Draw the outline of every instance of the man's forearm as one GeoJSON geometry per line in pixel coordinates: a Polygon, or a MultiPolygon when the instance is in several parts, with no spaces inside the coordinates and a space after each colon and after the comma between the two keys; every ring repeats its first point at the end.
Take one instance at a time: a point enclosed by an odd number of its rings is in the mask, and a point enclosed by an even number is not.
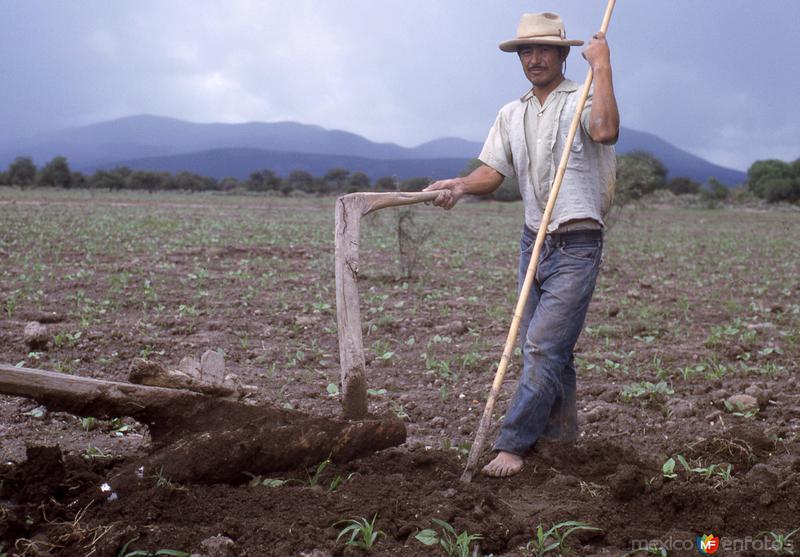
{"type": "Polygon", "coordinates": [[[501,173],[486,165],[482,165],[471,172],[468,176],[437,181],[427,187],[422,191],[438,191],[439,193],[433,203],[446,209],[451,209],[464,194],[481,195],[492,193],[502,184],[504,177],[501,173]]]}
{"type": "Polygon", "coordinates": [[[613,88],[612,71],[610,65],[596,68],[594,72],[594,93],[592,99],[590,118],[589,133],[595,142],[606,144],[613,144],[618,139],[620,119],[613,88]]]}
{"type": "Polygon", "coordinates": [[[486,165],[482,164],[468,175],[460,179],[461,185],[462,193],[474,195],[484,195],[492,193],[499,188],[505,178],[501,173],[486,165]]]}

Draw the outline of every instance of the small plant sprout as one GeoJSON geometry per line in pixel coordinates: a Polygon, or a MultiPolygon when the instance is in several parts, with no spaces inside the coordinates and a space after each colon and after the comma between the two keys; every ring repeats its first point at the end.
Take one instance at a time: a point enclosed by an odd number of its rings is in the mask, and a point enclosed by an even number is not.
{"type": "Polygon", "coordinates": [[[308,479],[307,484],[312,487],[318,485],[320,479],[322,474],[326,468],[331,462],[331,458],[327,458],[318,464],[315,469],[313,474],[307,474],[308,479]]]}
{"type": "Polygon", "coordinates": [[[670,479],[674,479],[678,475],[675,470],[676,464],[676,459],[681,465],[687,475],[693,474],[697,474],[707,480],[713,477],[719,479],[718,485],[730,481],[732,472],[732,465],[727,463],[711,464],[707,466],[698,466],[692,467],[683,455],[680,454],[670,458],[662,464],[662,473],[665,478],[670,479]]]}
{"type": "Polygon", "coordinates": [[[280,487],[287,484],[290,480],[279,479],[273,478],[264,478],[246,472],[244,473],[252,478],[248,483],[248,487],[257,487],[262,486],[271,488],[275,488],[280,487]]]}
{"type": "Polygon", "coordinates": [[[674,458],[670,457],[662,466],[662,474],[665,478],[669,479],[673,479],[677,477],[677,473],[674,472],[675,468],[676,462],[674,458]]]}
{"type": "Polygon", "coordinates": [[[634,398],[657,402],[663,401],[665,399],[674,394],[674,390],[664,381],[660,381],[656,383],[646,382],[634,383],[626,386],[622,389],[621,396],[624,401],[629,402],[634,398]]]}
{"type": "Polygon", "coordinates": [[[725,410],[735,416],[747,418],[754,418],[759,413],[759,407],[751,408],[746,406],[740,401],[731,402],[727,400],[724,402],[725,410]]]}
{"type": "MultiPolygon", "coordinates": [[[[416,534],[415,539],[428,546],[439,544],[444,550],[448,556],[465,557],[470,557],[471,546],[472,542],[484,538],[479,534],[472,534],[466,531],[458,533],[452,525],[445,521],[433,518],[432,521],[440,527],[440,533],[432,529],[425,529],[416,534]]],[[[476,545],[475,549],[476,553],[478,549],[476,545]]]]}
{"type": "Polygon", "coordinates": [[[402,404],[401,404],[393,400],[389,402],[392,411],[399,420],[408,419],[409,415],[407,411],[402,404]]]}
{"type": "Polygon", "coordinates": [[[91,445],[84,450],[82,455],[85,460],[104,459],[108,458],[112,458],[113,455],[105,452],[98,447],[91,445]]]}
{"type": "Polygon", "coordinates": [[[155,487],[162,489],[181,491],[186,489],[173,482],[166,476],[162,466],[155,475],[151,477],[155,482],[155,487]]]}
{"type": "Polygon", "coordinates": [[[97,419],[93,417],[90,416],[86,417],[80,418],[81,425],[84,430],[88,432],[92,430],[96,427],[97,423],[97,419]]]}
{"type": "Polygon", "coordinates": [[[566,556],[569,552],[569,548],[565,544],[568,537],[573,533],[577,531],[602,531],[602,529],[577,521],[567,521],[551,526],[546,532],[541,524],[537,526],[534,538],[526,545],[526,550],[531,551],[534,556],[539,557],[550,555],[566,556]]]}
{"type": "Polygon", "coordinates": [[[121,418],[113,418],[109,423],[110,431],[110,435],[117,437],[122,437],[126,434],[134,431],[134,429],[131,425],[125,424],[121,418]]]}
{"type": "Polygon", "coordinates": [[[365,518],[352,519],[337,522],[332,526],[336,527],[342,524],[346,525],[340,532],[337,537],[337,542],[341,539],[349,534],[349,539],[344,543],[349,546],[354,546],[365,550],[370,551],[381,535],[386,536],[383,531],[375,529],[375,522],[378,515],[374,515],[372,521],[369,521],[365,518]]]}
{"type": "Polygon", "coordinates": [[[791,540],[792,536],[800,530],[800,527],[799,527],[786,534],[772,531],[765,531],[757,534],[756,538],[770,537],[772,541],[770,549],[779,555],[794,555],[792,548],[793,543],[791,540]]]}

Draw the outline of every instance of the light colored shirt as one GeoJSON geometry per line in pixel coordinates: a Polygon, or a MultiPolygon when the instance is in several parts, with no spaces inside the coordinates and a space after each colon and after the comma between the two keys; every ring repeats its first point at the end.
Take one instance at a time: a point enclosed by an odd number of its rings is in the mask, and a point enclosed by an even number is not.
{"type": "MultiPolygon", "coordinates": [[[[532,90],[522,97],[507,104],[500,111],[489,133],[478,159],[507,177],[517,175],[521,195],[524,203],[526,226],[538,231],[580,95],[579,84],[565,79],[548,96],[542,106],[532,90]]],[[[581,124],[576,133],[565,173],[547,232],[557,231],[562,224],[574,221],[595,222],[602,226],[604,217],[611,205],[616,179],[616,159],[613,147],[594,142],[588,132],[592,97],[590,93],[581,116],[581,124]]]]}

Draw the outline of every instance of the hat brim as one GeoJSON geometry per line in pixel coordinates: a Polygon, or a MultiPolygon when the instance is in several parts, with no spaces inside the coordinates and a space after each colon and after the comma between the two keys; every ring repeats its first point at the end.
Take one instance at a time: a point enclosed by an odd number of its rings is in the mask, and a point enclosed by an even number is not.
{"type": "Polygon", "coordinates": [[[568,40],[555,37],[551,38],[543,37],[532,37],[530,38],[519,38],[503,42],[499,46],[500,50],[507,52],[516,52],[520,46],[540,44],[541,45],[570,46],[580,46],[584,44],[584,41],[578,40],[568,40]]]}

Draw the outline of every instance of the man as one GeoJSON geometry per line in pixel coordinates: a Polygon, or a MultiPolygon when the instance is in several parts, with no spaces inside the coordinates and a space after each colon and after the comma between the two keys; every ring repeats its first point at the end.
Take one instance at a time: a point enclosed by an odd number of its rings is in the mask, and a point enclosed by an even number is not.
{"type": "MultiPolygon", "coordinates": [[[[573,351],[584,322],[601,261],[603,217],[611,204],[615,179],[615,157],[613,146],[619,134],[619,116],[613,89],[609,47],[602,33],[597,33],[582,53],[594,71],[594,88],[581,115],[581,123],[571,147],[570,157],[540,256],[537,271],[520,324],[523,359],[519,383],[494,446],[497,456],[482,469],[484,474],[497,477],[509,476],[521,471],[523,459],[541,436],[571,441],[577,437],[576,383],[573,351]]],[[[464,194],[487,194],[497,189],[505,177],[517,175],[525,211],[519,270],[519,288],[523,283],[536,236],[577,105],[582,86],[565,78],[563,68],[571,46],[583,45],[583,41],[567,40],[562,19],[555,13],[523,14],[516,38],[500,44],[500,50],[517,53],[532,90],[501,109],[478,158],[484,163],[466,177],[437,181],[425,190],[441,192],[433,203],[450,210],[464,194]]]]}

